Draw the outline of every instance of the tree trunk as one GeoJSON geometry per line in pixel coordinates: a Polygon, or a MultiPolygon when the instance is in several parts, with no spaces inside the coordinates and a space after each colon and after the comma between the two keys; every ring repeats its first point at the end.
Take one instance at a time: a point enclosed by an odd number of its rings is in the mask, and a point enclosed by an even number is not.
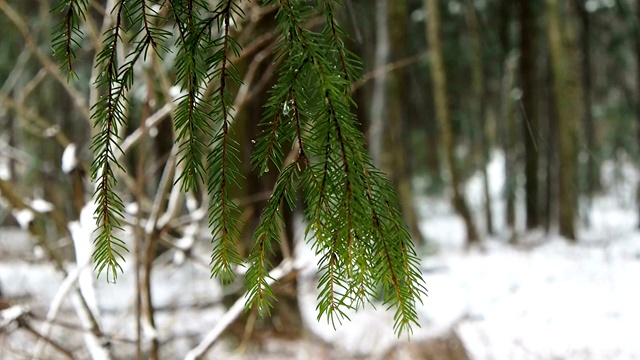
{"type": "Polygon", "coordinates": [[[442,47],[440,39],[440,17],[438,5],[438,0],[425,0],[425,5],[427,29],[427,36],[430,48],[431,74],[433,78],[435,111],[440,129],[442,148],[444,152],[445,165],[449,173],[453,195],[452,201],[455,209],[463,219],[465,223],[467,231],[467,246],[478,243],[480,239],[465,199],[460,181],[460,176],[456,166],[455,151],[455,142],[448,104],[446,76],[442,52],[442,47]]]}
{"type": "MultiPolygon", "coordinates": [[[[388,174],[398,193],[403,214],[415,244],[423,244],[424,240],[419,228],[418,219],[414,205],[414,199],[405,146],[404,131],[406,124],[407,112],[403,103],[410,95],[407,90],[406,70],[399,70],[387,74],[385,97],[382,102],[385,110],[382,114],[386,120],[382,128],[384,136],[383,145],[384,152],[381,156],[381,169],[388,174]]],[[[406,0],[394,0],[392,4],[387,2],[387,19],[385,23],[388,28],[388,39],[377,39],[388,44],[389,61],[394,62],[405,58],[408,52],[406,47],[408,11],[406,0]]]]}
{"type": "Polygon", "coordinates": [[[547,10],[547,21],[550,50],[558,125],[559,163],[559,228],[560,234],[572,241],[576,241],[574,222],[575,218],[576,190],[575,184],[576,174],[577,119],[583,119],[582,89],[579,82],[579,66],[577,59],[575,36],[570,22],[561,15],[561,10],[557,0],[546,0],[547,10]]]}
{"type": "MultiPolygon", "coordinates": [[[[636,41],[636,78],[637,94],[640,94],[640,0],[636,0],[636,24],[637,28],[636,41]]],[[[640,148],[640,95],[636,95],[636,119],[637,125],[636,129],[637,133],[637,143],[640,148]]],[[[640,230],[640,181],[637,186],[636,198],[638,210],[638,227],[640,230]]],[[[640,168],[640,162],[639,165],[640,168]]]]}
{"type": "Polygon", "coordinates": [[[540,224],[539,215],[539,198],[538,183],[539,154],[536,142],[538,125],[537,96],[536,90],[537,54],[535,45],[536,33],[536,15],[531,0],[520,0],[520,86],[523,92],[522,99],[522,132],[524,141],[525,173],[526,229],[536,228],[540,224]]]}
{"type": "Polygon", "coordinates": [[[591,23],[589,14],[585,7],[584,3],[580,1],[575,1],[575,5],[581,22],[580,45],[582,62],[582,75],[584,109],[584,122],[587,158],[586,194],[591,198],[601,187],[599,175],[599,166],[596,160],[597,149],[596,132],[593,115],[591,109],[592,97],[591,52],[590,41],[591,23]]]}
{"type": "MultiPolygon", "coordinates": [[[[544,98],[545,102],[546,120],[542,131],[542,138],[546,139],[545,154],[545,165],[544,163],[545,175],[543,205],[542,220],[546,232],[550,233],[552,225],[557,225],[556,220],[558,217],[558,161],[557,157],[558,151],[557,132],[557,119],[555,99],[553,91],[548,91],[544,98]]],[[[547,59],[544,71],[546,84],[553,84],[553,76],[549,56],[545,54],[547,59]]]]}
{"type": "Polygon", "coordinates": [[[490,155],[489,155],[491,143],[488,132],[488,127],[486,123],[486,108],[484,68],[482,41],[479,29],[478,18],[472,2],[468,0],[467,5],[467,20],[469,27],[474,56],[472,67],[473,85],[473,92],[472,111],[471,118],[473,118],[480,128],[481,164],[481,168],[483,176],[483,188],[485,200],[484,205],[486,230],[488,235],[493,235],[494,231],[493,226],[493,213],[491,207],[491,197],[489,185],[489,176],[487,171],[487,167],[490,160],[490,155]]]}
{"type": "MultiPolygon", "coordinates": [[[[369,129],[369,152],[372,158],[374,165],[381,166],[381,159],[383,147],[383,134],[385,111],[384,102],[386,98],[387,84],[387,72],[385,71],[375,78],[373,82],[373,92],[371,102],[369,129]]],[[[374,60],[374,69],[381,69],[388,63],[389,57],[388,7],[387,0],[376,0],[375,5],[375,26],[376,32],[374,60]]]]}
{"type": "Polygon", "coordinates": [[[507,230],[509,231],[509,240],[512,244],[517,242],[516,217],[516,186],[518,161],[517,150],[517,127],[514,109],[514,102],[512,98],[512,91],[514,87],[516,68],[516,57],[510,53],[505,60],[502,87],[503,91],[502,96],[502,116],[505,126],[503,130],[505,161],[505,186],[504,193],[506,205],[505,214],[507,230]]]}

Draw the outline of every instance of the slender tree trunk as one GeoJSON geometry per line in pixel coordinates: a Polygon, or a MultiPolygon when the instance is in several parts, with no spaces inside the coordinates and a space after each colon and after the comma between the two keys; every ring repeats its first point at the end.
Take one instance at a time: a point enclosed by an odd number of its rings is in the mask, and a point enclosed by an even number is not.
{"type": "MultiPolygon", "coordinates": [[[[636,0],[636,44],[636,78],[637,94],[640,94],[640,0],[636,0]]],[[[636,119],[637,125],[636,129],[637,143],[640,148],[640,95],[636,95],[636,119]]],[[[640,181],[637,186],[636,198],[638,210],[638,228],[640,228],[640,181]]],[[[639,161],[639,168],[640,166],[640,159],[639,161]]]]}
{"type": "MultiPolygon", "coordinates": [[[[369,132],[369,152],[375,165],[380,167],[383,145],[383,134],[385,111],[384,102],[386,98],[387,84],[387,73],[383,72],[373,80],[373,93],[371,102],[369,132]]],[[[389,57],[389,41],[387,0],[375,0],[375,14],[376,34],[374,60],[374,69],[381,69],[388,63],[389,57]]]]}
{"type": "Polygon", "coordinates": [[[499,15],[498,34],[500,46],[502,65],[510,49],[509,32],[510,18],[511,8],[513,0],[500,0],[499,9],[499,15]]]}
{"type": "Polygon", "coordinates": [[[586,192],[590,199],[601,187],[599,176],[599,166],[596,160],[597,149],[596,132],[594,118],[591,109],[592,97],[591,48],[590,43],[591,23],[590,16],[583,2],[581,1],[575,1],[575,5],[579,16],[581,25],[580,44],[582,63],[582,80],[584,91],[583,90],[585,136],[586,138],[587,166],[586,192]]]}
{"type": "Polygon", "coordinates": [[[505,162],[505,186],[504,193],[506,204],[505,215],[507,228],[509,232],[509,240],[512,244],[517,242],[516,217],[516,185],[518,161],[517,150],[517,126],[515,117],[514,104],[512,97],[512,91],[514,87],[517,63],[517,58],[513,55],[508,55],[505,60],[504,70],[502,84],[503,93],[502,96],[502,117],[505,125],[503,131],[505,162]]]}
{"type": "Polygon", "coordinates": [[[438,0],[425,0],[425,5],[427,29],[427,35],[430,48],[431,62],[431,73],[433,78],[435,110],[440,129],[442,148],[444,152],[445,165],[449,173],[453,194],[453,204],[455,209],[464,220],[467,230],[467,245],[471,245],[475,243],[479,243],[479,237],[469,209],[465,200],[459,173],[456,166],[455,151],[454,152],[455,142],[448,105],[446,76],[442,52],[442,47],[440,39],[440,17],[438,5],[438,0]]]}
{"type": "MultiPolygon", "coordinates": [[[[553,91],[549,91],[544,98],[545,102],[546,118],[547,119],[544,123],[542,138],[546,139],[545,154],[545,185],[542,218],[546,233],[550,233],[552,226],[557,225],[556,219],[558,218],[558,160],[557,156],[558,152],[558,145],[557,136],[558,132],[557,127],[556,100],[553,91]]],[[[549,56],[545,53],[547,60],[544,71],[546,82],[551,88],[553,83],[553,77],[549,56]]]]}
{"type": "Polygon", "coordinates": [[[467,3],[467,21],[469,25],[470,32],[474,55],[472,72],[473,80],[473,104],[471,117],[474,118],[480,129],[480,135],[481,157],[483,180],[483,188],[485,200],[484,204],[485,216],[485,223],[487,234],[493,235],[494,231],[493,226],[493,213],[491,207],[491,197],[489,185],[490,180],[487,170],[487,166],[490,160],[489,151],[491,142],[487,133],[488,131],[486,121],[486,107],[484,69],[482,40],[479,28],[478,19],[473,2],[469,0],[467,3]]]}
{"type": "MultiPolygon", "coordinates": [[[[407,72],[401,70],[387,74],[386,96],[383,102],[386,108],[384,133],[386,137],[381,166],[384,171],[388,173],[397,190],[401,205],[403,214],[415,243],[421,245],[424,241],[419,228],[418,219],[414,205],[414,199],[405,145],[404,129],[407,125],[407,119],[408,112],[403,104],[410,96],[407,90],[408,82],[406,76],[407,72]]],[[[405,58],[408,53],[406,46],[408,18],[408,10],[406,0],[395,0],[387,4],[388,17],[386,23],[388,27],[388,40],[384,40],[389,45],[389,61],[394,62],[405,58]]]]}
{"type": "Polygon", "coordinates": [[[499,30],[498,28],[501,53],[500,60],[500,79],[501,83],[500,102],[500,122],[505,125],[500,127],[500,135],[504,152],[505,160],[505,182],[504,187],[505,211],[504,215],[509,238],[510,242],[515,242],[517,239],[515,228],[515,187],[516,173],[515,169],[516,165],[515,140],[516,133],[514,119],[514,108],[511,94],[514,84],[516,65],[514,56],[510,54],[511,44],[509,32],[513,2],[512,0],[500,0],[499,11],[500,15],[499,30]]]}
{"type": "Polygon", "coordinates": [[[526,228],[531,229],[539,226],[539,198],[538,183],[539,154],[536,142],[536,132],[538,128],[537,93],[536,93],[537,53],[535,45],[536,33],[536,16],[532,1],[520,0],[520,86],[523,92],[522,99],[522,130],[524,142],[525,172],[526,222],[526,228]]]}
{"type": "Polygon", "coordinates": [[[559,161],[560,170],[559,175],[559,230],[561,235],[573,241],[577,240],[574,225],[576,200],[577,196],[575,183],[576,177],[576,169],[577,119],[583,119],[582,89],[579,82],[579,65],[577,61],[576,44],[571,22],[562,16],[558,0],[546,0],[547,10],[547,21],[556,105],[558,125],[559,161]]]}

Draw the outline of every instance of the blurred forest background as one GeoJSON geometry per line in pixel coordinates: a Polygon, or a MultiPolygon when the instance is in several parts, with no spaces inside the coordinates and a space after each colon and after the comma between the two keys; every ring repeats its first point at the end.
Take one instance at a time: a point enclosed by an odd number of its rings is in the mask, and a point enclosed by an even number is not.
{"type": "MultiPolygon", "coordinates": [[[[351,37],[349,47],[364,60],[363,78],[354,84],[358,115],[373,160],[395,184],[411,234],[423,254],[437,251],[420,225],[422,218],[416,198],[444,198],[464,223],[466,247],[482,249],[487,238],[500,239],[516,246],[529,231],[558,234],[570,242],[581,242],[581,231],[590,228],[593,199],[604,192],[600,173],[604,163],[616,164],[615,176],[625,177],[624,166],[640,167],[640,0],[345,0],[339,17],[351,37]],[[493,179],[487,165],[497,157],[503,157],[504,179],[493,179]],[[505,181],[499,200],[492,197],[489,190],[496,181],[505,181]],[[465,183],[475,176],[483,181],[471,194],[465,183]],[[470,206],[469,197],[482,198],[482,208],[470,206]]],[[[92,0],[74,66],[80,78],[67,82],[51,52],[52,32],[62,15],[52,11],[58,1],[0,0],[0,226],[9,230],[21,225],[38,251],[19,255],[34,262],[47,258],[63,278],[70,273],[69,265],[77,256],[69,223],[79,220],[92,192],[85,172],[92,156],[89,148],[92,134],[91,106],[96,102],[94,56],[101,48],[102,34],[109,25],[108,9],[113,8],[113,0],[92,0]]],[[[206,219],[207,200],[198,192],[183,194],[172,184],[179,174],[171,115],[177,93],[171,52],[162,59],[151,53],[139,68],[129,96],[128,123],[122,130],[123,168],[119,191],[126,204],[126,229],[130,231],[131,271],[135,273],[137,335],[122,341],[129,345],[136,343],[138,353],[156,359],[165,344],[153,336],[148,344],[141,339],[146,327],[154,328],[156,321],[152,272],[155,266],[178,260],[197,263],[207,273],[209,240],[206,219]]],[[[275,7],[260,7],[260,1],[242,2],[247,17],[234,30],[243,49],[235,60],[244,83],[236,89],[234,132],[239,142],[246,177],[235,191],[243,212],[245,247],[250,248],[251,237],[276,175],[256,176],[249,161],[268,92],[274,82],[275,7]]],[[[250,312],[228,328],[240,339],[258,336],[251,329],[258,327],[295,336],[300,325],[293,272],[279,289],[281,299],[275,310],[279,322],[258,319],[250,312]]],[[[280,253],[281,259],[291,257],[296,245],[294,226],[288,226],[280,253]]],[[[640,190],[624,194],[640,220],[640,190]]],[[[70,355],[71,350],[54,338],[47,340],[61,355],[70,355]]],[[[96,319],[87,323],[97,337],[109,337],[96,319]]],[[[6,240],[0,249],[0,263],[14,256],[6,240]]],[[[219,300],[226,307],[231,306],[240,288],[219,300]]],[[[185,336],[197,344],[199,333],[185,336]]],[[[130,51],[124,43],[121,56],[130,51]]],[[[84,302],[88,315],[94,310],[84,302]]],[[[287,221],[293,225],[295,213],[287,221]]]]}

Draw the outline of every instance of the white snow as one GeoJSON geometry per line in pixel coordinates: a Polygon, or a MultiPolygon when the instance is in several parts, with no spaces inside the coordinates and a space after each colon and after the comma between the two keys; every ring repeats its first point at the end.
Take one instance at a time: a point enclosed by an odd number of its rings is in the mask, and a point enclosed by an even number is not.
{"type": "MultiPolygon", "coordinates": [[[[533,246],[514,247],[499,239],[485,239],[485,252],[462,252],[465,234],[462,221],[454,214],[448,204],[424,198],[419,207],[424,217],[421,227],[440,251],[435,256],[426,258],[424,264],[435,271],[425,273],[429,296],[422,311],[429,323],[455,327],[473,359],[640,359],[640,343],[637,336],[640,329],[640,288],[637,284],[640,277],[640,241],[635,204],[635,191],[639,178],[637,169],[629,162],[624,160],[618,164],[605,163],[602,170],[603,185],[612,192],[595,198],[590,215],[590,227],[579,226],[579,242],[573,246],[565,239],[538,231],[522,234],[521,238],[533,242],[533,246]]],[[[494,206],[501,209],[501,187],[494,183],[504,184],[503,158],[499,153],[489,167],[494,206]]],[[[466,186],[470,201],[478,216],[483,201],[481,175],[477,174],[466,186]]]]}
{"type": "Polygon", "coordinates": [[[182,90],[179,86],[171,86],[169,90],[169,94],[172,96],[174,101],[180,98],[186,94],[186,92],[182,90]]]}
{"type": "Polygon", "coordinates": [[[75,143],[70,143],[63,152],[61,163],[61,169],[64,173],[68,174],[74,169],[75,169],[78,164],[77,160],[76,147],[75,143]]]}
{"type": "MultiPolygon", "coordinates": [[[[418,309],[421,327],[415,330],[412,341],[437,336],[451,327],[458,332],[472,359],[640,359],[640,285],[640,233],[637,229],[637,214],[634,199],[639,175],[632,162],[624,160],[617,164],[607,163],[603,166],[603,184],[613,192],[593,199],[590,227],[580,226],[578,244],[572,245],[567,240],[540,230],[520,234],[524,246],[511,246],[501,237],[485,239],[484,251],[464,252],[465,231],[463,223],[445,199],[422,197],[417,205],[422,219],[421,228],[431,243],[428,249],[437,249],[436,254],[424,258],[423,264],[429,295],[418,309]]],[[[296,261],[308,267],[300,272],[299,293],[304,323],[314,335],[337,348],[363,358],[378,358],[398,341],[392,333],[392,313],[368,307],[334,330],[324,319],[316,320],[315,259],[307,244],[297,247],[296,261]]],[[[488,170],[494,210],[503,210],[502,189],[504,182],[504,156],[496,151],[488,170]]],[[[466,191],[477,218],[482,220],[481,211],[484,200],[481,172],[467,182],[466,191]]],[[[498,234],[504,234],[504,222],[496,221],[498,234]]]]}
{"type": "MultiPolygon", "coordinates": [[[[623,159],[617,162],[605,162],[602,171],[602,183],[609,191],[595,198],[588,216],[590,225],[579,224],[579,242],[573,245],[564,239],[540,230],[521,234],[522,246],[509,246],[503,235],[485,239],[484,251],[464,252],[464,225],[444,198],[420,197],[417,208],[423,220],[420,225],[430,243],[427,249],[434,252],[424,257],[422,265],[429,295],[418,309],[421,327],[414,329],[413,342],[441,334],[451,328],[457,331],[472,359],[640,359],[640,285],[640,235],[634,195],[640,176],[630,160],[623,159]]],[[[179,263],[159,260],[152,274],[154,304],[158,309],[155,328],[149,334],[164,342],[188,333],[194,336],[177,341],[166,350],[184,356],[199,343],[209,345],[207,336],[218,336],[221,324],[234,313],[215,302],[224,294],[221,285],[209,278],[208,258],[200,262],[184,258],[179,263]],[[214,302],[205,309],[193,305],[214,302]]],[[[325,319],[317,320],[316,259],[308,245],[300,244],[295,251],[294,268],[299,269],[299,298],[303,321],[315,344],[328,344],[353,358],[382,359],[384,353],[399,342],[392,331],[393,314],[380,305],[375,309],[369,306],[335,329],[325,319]]],[[[99,307],[104,332],[132,339],[135,334],[133,311],[135,283],[129,260],[116,286],[101,281],[87,280],[79,280],[91,307],[99,307]]],[[[49,264],[30,264],[13,260],[0,262],[0,277],[5,295],[16,297],[33,294],[42,303],[50,305],[62,281],[49,264]]],[[[89,206],[83,213],[79,222],[69,224],[76,248],[76,258],[81,269],[91,251],[91,234],[95,226],[89,206]]],[[[504,156],[497,151],[488,169],[498,235],[505,233],[498,211],[503,210],[504,156]]],[[[184,228],[184,236],[175,243],[178,248],[206,258],[210,247],[198,240],[205,229],[190,225],[184,228]]],[[[476,217],[482,219],[482,180],[479,173],[467,182],[466,190],[476,217]]],[[[33,212],[26,210],[16,216],[26,224],[33,219],[33,212]]],[[[0,235],[0,245],[15,244],[17,236],[11,235],[5,241],[0,235]]],[[[201,211],[196,201],[187,200],[190,211],[201,211]]],[[[100,349],[93,339],[85,339],[95,354],[100,349]]],[[[299,226],[296,238],[302,239],[303,228],[299,226]]],[[[240,300],[234,311],[240,311],[244,298],[240,300]]],[[[79,269],[72,269],[72,275],[82,276],[79,269]]]]}
{"type": "Polygon", "coordinates": [[[128,214],[132,215],[136,215],[139,209],[138,203],[134,202],[132,202],[125,205],[125,212],[128,214]]]}
{"type": "Polygon", "coordinates": [[[30,210],[26,208],[22,209],[18,209],[20,210],[15,209],[11,211],[14,217],[22,229],[28,229],[29,225],[35,218],[35,217],[34,213],[30,210]]]}
{"type": "Polygon", "coordinates": [[[93,217],[96,206],[92,200],[82,208],[79,221],[70,222],[68,226],[73,242],[75,253],[76,265],[79,272],[78,277],[78,282],[80,290],[93,314],[99,314],[99,307],[95,292],[94,281],[95,277],[92,270],[93,239],[92,235],[96,227],[95,221],[93,217]]]}
{"type": "Polygon", "coordinates": [[[54,209],[54,205],[51,203],[47,201],[42,199],[36,198],[31,201],[29,205],[32,209],[39,213],[46,213],[50,212],[54,209]]]}
{"type": "Polygon", "coordinates": [[[9,161],[8,159],[4,157],[0,157],[0,180],[10,180],[11,174],[10,172],[9,161]]]}

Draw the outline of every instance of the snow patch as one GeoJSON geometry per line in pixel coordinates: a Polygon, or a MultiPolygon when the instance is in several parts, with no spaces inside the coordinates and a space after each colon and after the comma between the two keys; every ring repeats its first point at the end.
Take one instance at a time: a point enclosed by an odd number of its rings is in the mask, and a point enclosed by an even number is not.
{"type": "Polygon", "coordinates": [[[62,156],[61,169],[63,173],[67,174],[74,170],[78,166],[76,145],[74,143],[70,143],[65,149],[62,156]]]}
{"type": "Polygon", "coordinates": [[[21,228],[25,230],[28,230],[30,223],[35,219],[35,215],[34,214],[30,209],[25,208],[23,209],[13,209],[11,212],[21,228]]]}
{"type": "Polygon", "coordinates": [[[33,199],[30,203],[29,205],[32,209],[41,214],[46,213],[53,211],[54,207],[54,205],[53,204],[42,199],[33,199]]]}

